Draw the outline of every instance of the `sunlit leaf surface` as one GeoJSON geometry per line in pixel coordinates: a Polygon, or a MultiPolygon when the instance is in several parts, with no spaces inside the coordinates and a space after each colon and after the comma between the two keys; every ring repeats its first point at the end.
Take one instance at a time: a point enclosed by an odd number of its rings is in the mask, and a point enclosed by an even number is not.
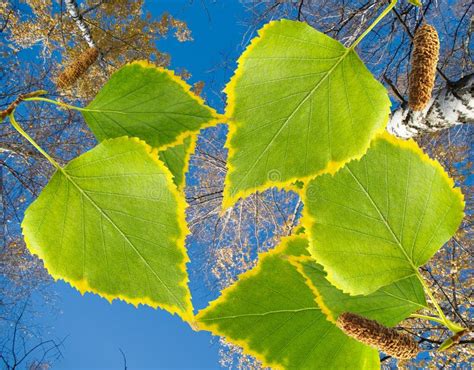
{"type": "Polygon", "coordinates": [[[374,78],[354,51],[304,23],[285,20],[271,22],[265,26],[240,58],[237,71],[225,90],[228,97],[226,115],[229,119],[230,130],[227,145],[229,149],[228,168],[224,198],[224,204],[229,207],[239,198],[249,195],[253,191],[276,186],[282,187],[295,181],[310,178],[322,173],[333,173],[348,161],[365,153],[374,134],[385,127],[390,111],[390,102],[385,88],[374,78]]]}
{"type": "Polygon", "coordinates": [[[423,287],[416,277],[405,278],[368,295],[351,296],[341,291],[329,283],[325,277],[326,275],[321,266],[309,257],[301,257],[296,260],[295,264],[300,272],[308,279],[306,281],[313,290],[321,307],[323,307],[328,319],[335,322],[340,314],[347,312],[356,313],[387,326],[394,326],[406,318],[411,314],[421,309],[426,308],[426,304],[423,287]]]}
{"type": "Polygon", "coordinates": [[[123,67],[115,73],[111,77],[94,99],[82,112],[87,123],[99,141],[106,139],[124,136],[137,137],[145,141],[152,146],[160,149],[170,145],[182,143],[183,139],[196,133],[202,128],[217,123],[217,113],[205,105],[202,99],[190,92],[190,86],[172,72],[145,62],[134,62],[123,67]]]}
{"type": "Polygon", "coordinates": [[[244,348],[244,352],[256,356],[264,365],[278,368],[301,369],[379,369],[378,352],[348,337],[326,318],[325,314],[316,302],[315,296],[303,277],[288,259],[306,253],[307,240],[302,236],[288,238],[276,249],[260,256],[259,264],[252,270],[240,276],[238,282],[224,290],[220,298],[211,303],[209,307],[199,313],[197,319],[201,328],[209,330],[214,334],[224,336],[227,340],[244,348]]]}
{"type": "Polygon", "coordinates": [[[63,279],[82,292],[94,292],[110,300],[118,298],[134,304],[145,304],[155,307],[161,307],[186,319],[192,316],[191,302],[185,265],[188,259],[184,246],[184,240],[187,230],[184,221],[184,204],[177,192],[169,172],[158,159],[157,152],[141,141],[124,137],[104,141],[92,150],[73,160],[61,170],[57,171],[34,203],[27,209],[22,226],[25,239],[31,252],[39,256],[52,276],[57,279],[63,279]]]}
{"type": "Polygon", "coordinates": [[[328,273],[328,280],[344,291],[353,294],[367,294],[396,281],[416,274],[418,267],[424,265],[433,255],[456,231],[463,217],[464,200],[461,193],[439,164],[425,155],[413,141],[406,141],[384,134],[374,141],[368,152],[361,160],[351,162],[333,176],[329,175],[321,176],[307,184],[304,198],[306,218],[305,222],[312,241],[311,252],[328,273]]]}

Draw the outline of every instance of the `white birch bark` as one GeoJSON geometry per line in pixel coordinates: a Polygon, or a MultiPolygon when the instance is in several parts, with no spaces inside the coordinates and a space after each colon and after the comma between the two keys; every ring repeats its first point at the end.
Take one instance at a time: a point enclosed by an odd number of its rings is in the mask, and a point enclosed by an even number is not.
{"type": "Polygon", "coordinates": [[[77,26],[80,31],[82,36],[87,43],[91,48],[95,48],[96,46],[91,34],[90,30],[87,24],[84,20],[79,10],[76,0],[64,0],[65,7],[70,16],[77,26]]]}
{"type": "Polygon", "coordinates": [[[410,138],[418,135],[424,132],[432,132],[437,131],[461,124],[470,124],[474,123],[474,74],[470,74],[449,86],[442,89],[435,94],[426,108],[420,112],[415,112],[409,109],[408,106],[403,106],[393,111],[389,122],[387,126],[387,130],[398,137],[405,138],[410,138]]]}

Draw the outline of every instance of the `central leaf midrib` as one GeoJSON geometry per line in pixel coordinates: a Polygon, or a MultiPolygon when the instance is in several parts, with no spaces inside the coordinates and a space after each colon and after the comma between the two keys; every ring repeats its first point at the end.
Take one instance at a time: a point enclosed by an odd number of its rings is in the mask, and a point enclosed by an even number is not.
{"type": "Polygon", "coordinates": [[[346,166],[349,172],[358,185],[363,191],[379,215],[379,216],[387,229],[391,234],[399,248],[401,250],[407,261],[417,274],[418,270],[411,259],[410,259],[401,242],[396,235],[388,222],[385,218],[378,206],[373,199],[370,194],[361,183],[351,170],[349,166],[346,166]]]}
{"type": "Polygon", "coordinates": [[[236,185],[237,189],[241,185],[244,180],[248,177],[250,173],[256,166],[265,153],[267,152],[273,142],[281,133],[288,123],[301,107],[315,92],[321,85],[332,73],[339,65],[353,50],[349,48],[339,57],[337,61],[308,93],[304,97],[301,101],[282,124],[278,130],[273,136],[264,149],[254,162],[250,169],[246,173],[236,185]]]}
{"type": "Polygon", "coordinates": [[[94,113],[111,113],[124,115],[137,114],[172,114],[191,117],[198,118],[206,119],[209,117],[195,115],[186,113],[175,112],[171,111],[124,111],[105,109],[97,109],[85,108],[81,108],[81,111],[85,112],[94,113]]]}
{"type": "Polygon", "coordinates": [[[99,213],[102,216],[109,221],[109,222],[120,234],[127,242],[130,246],[141,259],[153,274],[166,289],[175,300],[178,306],[185,312],[186,310],[180,301],[149,264],[148,262],[141,254],[138,250],[120,228],[114,222],[107,213],[103,211],[93,199],[71,178],[65,169],[60,167],[59,169],[66,179],[72,183],[76,188],[93,206],[99,213]]]}
{"type": "Polygon", "coordinates": [[[203,322],[206,321],[212,321],[228,319],[236,319],[246,317],[260,317],[275,314],[293,313],[297,313],[315,310],[321,310],[317,307],[312,306],[314,307],[306,307],[298,309],[294,309],[278,310],[270,311],[259,313],[253,313],[233,315],[216,317],[207,319],[201,319],[199,320],[203,322]]]}

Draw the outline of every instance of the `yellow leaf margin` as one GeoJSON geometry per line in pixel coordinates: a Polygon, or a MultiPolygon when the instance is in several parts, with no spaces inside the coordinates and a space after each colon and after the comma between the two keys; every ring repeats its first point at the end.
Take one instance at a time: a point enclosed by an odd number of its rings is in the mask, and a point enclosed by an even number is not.
{"type": "MultiPolygon", "coordinates": [[[[178,191],[181,192],[184,190],[186,183],[186,175],[189,170],[189,164],[191,156],[194,154],[196,147],[197,143],[198,135],[191,135],[190,138],[191,141],[188,149],[185,155],[184,160],[184,166],[182,172],[183,182],[177,186],[178,191]]],[[[162,152],[167,150],[161,150],[160,148],[159,152],[162,152]]],[[[177,145],[175,146],[184,144],[184,143],[180,144],[175,144],[177,145]]],[[[174,178],[174,176],[172,173],[172,177],[174,178]]],[[[174,147],[175,145],[171,146],[174,147]]],[[[170,147],[166,148],[169,149],[170,147]]]]}
{"type": "MultiPolygon", "coordinates": [[[[176,241],[177,247],[184,257],[179,267],[186,277],[181,281],[180,286],[186,289],[185,305],[180,308],[172,305],[160,303],[153,300],[149,296],[137,297],[130,297],[125,294],[114,295],[100,292],[94,289],[85,278],[78,280],[67,278],[56,272],[46,261],[42,252],[32,244],[24,230],[24,219],[21,226],[25,242],[27,247],[31,253],[39,257],[43,261],[44,266],[55,281],[60,280],[64,281],[77,290],[83,295],[86,293],[92,293],[104,298],[111,303],[116,299],[129,303],[137,307],[141,304],[149,306],[153,308],[161,308],[182,318],[184,322],[192,323],[194,319],[193,309],[191,295],[188,285],[189,281],[186,266],[190,260],[185,247],[186,236],[190,234],[186,221],[185,212],[187,205],[183,196],[179,193],[174,184],[171,172],[168,169],[158,158],[158,150],[150,146],[144,141],[137,138],[130,138],[126,136],[117,138],[104,140],[103,142],[110,141],[134,141],[142,146],[145,152],[157,165],[159,169],[163,172],[168,183],[168,190],[175,196],[177,203],[178,222],[182,233],[176,241]]],[[[59,170],[64,173],[64,169],[59,170]]]]}
{"type": "MultiPolygon", "coordinates": [[[[224,115],[229,128],[225,145],[228,150],[227,167],[227,173],[224,184],[222,208],[225,209],[232,207],[239,199],[248,197],[255,192],[265,190],[269,188],[275,187],[280,190],[293,190],[296,188],[292,184],[297,181],[306,183],[314,178],[324,174],[334,174],[343,167],[350,161],[359,159],[366,153],[371,144],[370,140],[365,147],[361,148],[361,153],[348,158],[343,161],[329,161],[326,167],[319,171],[311,175],[304,177],[294,177],[284,181],[274,181],[257,186],[244,190],[239,190],[234,196],[229,192],[233,185],[230,181],[230,174],[236,171],[235,167],[230,164],[231,159],[235,156],[236,150],[231,146],[231,141],[237,130],[238,126],[238,122],[234,121],[233,117],[235,109],[235,86],[242,77],[244,70],[243,64],[256,46],[264,39],[268,29],[278,22],[284,22],[284,19],[272,21],[264,25],[258,32],[258,36],[252,39],[250,43],[237,61],[238,66],[233,76],[223,91],[227,97],[227,103],[224,115]]],[[[373,138],[384,132],[389,119],[388,115],[385,123],[371,134],[373,138]]]]}
{"type": "MultiPolygon", "coordinates": [[[[237,345],[242,348],[244,354],[250,355],[256,357],[261,362],[263,367],[270,367],[273,369],[284,369],[284,366],[280,363],[268,361],[263,354],[253,350],[244,340],[236,340],[227,336],[221,331],[219,329],[217,324],[212,324],[201,321],[200,320],[207,310],[211,310],[219,304],[226,301],[228,295],[236,289],[237,283],[255,276],[261,271],[262,261],[269,257],[278,255],[284,253],[290,242],[297,240],[306,240],[307,238],[302,234],[301,234],[284,237],[276,247],[269,251],[258,254],[258,264],[253,268],[239,275],[235,283],[223,290],[218,298],[210,303],[206,308],[201,310],[196,316],[196,325],[199,330],[205,330],[222,337],[229,342],[237,345]]],[[[289,257],[289,261],[291,264],[291,257],[289,257]]]]}
{"type": "Polygon", "coordinates": [[[191,86],[172,70],[157,66],[154,64],[146,60],[140,60],[134,61],[125,64],[130,66],[137,65],[143,68],[153,69],[165,74],[174,82],[178,84],[183,89],[186,94],[209,111],[212,116],[211,120],[203,124],[198,130],[192,131],[190,130],[182,133],[177,137],[175,141],[158,147],[161,152],[173,146],[182,144],[185,138],[192,136],[194,139],[199,134],[200,130],[214,126],[220,123],[226,122],[227,120],[224,115],[220,114],[214,109],[208,106],[205,102],[203,98],[194,93],[191,86]]]}
{"type": "Polygon", "coordinates": [[[336,325],[336,319],[334,316],[334,314],[325,303],[323,298],[317,288],[312,281],[307,275],[304,271],[303,263],[308,262],[316,262],[314,258],[309,256],[290,256],[289,261],[297,270],[301,274],[304,279],[306,284],[310,289],[312,291],[315,298],[315,301],[328,320],[336,325]]]}
{"type": "MultiPolygon", "coordinates": [[[[369,149],[375,146],[380,141],[385,141],[401,149],[405,149],[419,156],[422,161],[433,167],[441,174],[443,179],[452,190],[462,204],[463,208],[465,208],[465,200],[460,188],[456,186],[453,179],[449,177],[449,176],[441,164],[436,160],[431,158],[425,153],[423,151],[413,139],[406,140],[395,137],[385,130],[377,135],[372,141],[369,149]]],[[[318,221],[308,213],[307,208],[303,207],[301,222],[301,224],[305,229],[310,245],[317,249],[317,245],[312,236],[312,228],[318,221]]],[[[324,265],[323,268],[326,273],[326,279],[333,285],[350,295],[355,295],[340,288],[335,282],[333,271],[326,268],[324,265]]],[[[306,191],[309,184],[305,183],[299,194],[302,198],[303,204],[307,203],[306,191]]],[[[364,156],[362,156],[354,160],[359,160],[364,156]]]]}

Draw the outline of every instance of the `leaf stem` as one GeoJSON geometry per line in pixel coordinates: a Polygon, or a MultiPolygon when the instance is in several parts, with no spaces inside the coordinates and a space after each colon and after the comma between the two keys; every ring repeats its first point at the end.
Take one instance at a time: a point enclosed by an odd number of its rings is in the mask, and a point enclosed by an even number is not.
{"type": "Polygon", "coordinates": [[[427,317],[432,321],[435,321],[441,323],[454,333],[462,332],[466,329],[462,327],[448,319],[441,308],[433,294],[430,288],[421,274],[417,269],[416,275],[419,280],[423,286],[426,293],[430,299],[431,302],[437,311],[439,316],[438,321],[431,317],[427,317]]]}
{"type": "Polygon", "coordinates": [[[27,98],[23,100],[26,101],[42,101],[57,105],[63,108],[68,109],[80,111],[86,111],[86,109],[84,108],[79,107],[70,105],[65,103],[50,99],[42,97],[33,97],[31,98],[27,98]]]}
{"type": "Polygon", "coordinates": [[[350,47],[351,50],[353,50],[365,37],[391,10],[396,4],[398,0],[392,0],[388,6],[375,20],[356,40],[350,47]]]}
{"type": "Polygon", "coordinates": [[[428,315],[415,314],[411,314],[410,316],[411,318],[415,318],[424,319],[424,320],[436,322],[444,325],[444,321],[441,319],[437,317],[428,316],[428,315]]]}
{"type": "Polygon", "coordinates": [[[12,126],[27,140],[53,165],[56,169],[61,170],[62,170],[62,167],[47,153],[34,141],[34,139],[29,136],[18,123],[15,119],[14,116],[14,111],[8,115],[9,119],[12,126]]]}

